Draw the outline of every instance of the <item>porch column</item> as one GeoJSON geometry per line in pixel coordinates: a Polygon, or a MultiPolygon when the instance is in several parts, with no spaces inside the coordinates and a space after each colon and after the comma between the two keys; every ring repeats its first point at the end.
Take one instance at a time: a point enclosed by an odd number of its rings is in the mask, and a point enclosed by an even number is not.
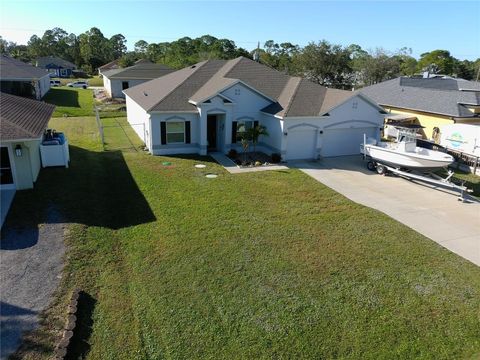
{"type": "Polygon", "coordinates": [[[207,155],[207,143],[208,145],[207,136],[207,115],[206,111],[200,108],[198,108],[200,115],[200,137],[199,141],[200,149],[200,155],[207,155]]]}

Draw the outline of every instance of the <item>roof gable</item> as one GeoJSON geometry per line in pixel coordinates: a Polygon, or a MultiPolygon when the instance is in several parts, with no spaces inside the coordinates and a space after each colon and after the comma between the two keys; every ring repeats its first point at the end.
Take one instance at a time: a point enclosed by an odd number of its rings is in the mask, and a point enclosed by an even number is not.
{"type": "Polygon", "coordinates": [[[154,79],[163,76],[172,72],[174,72],[174,70],[167,66],[162,64],[154,64],[149,62],[147,63],[143,62],[126,68],[120,68],[102,71],[102,75],[110,79],[154,79]]]}
{"type": "Polygon", "coordinates": [[[51,116],[56,106],[47,103],[21,97],[4,93],[0,93],[0,140],[37,139],[42,135],[47,126],[51,116]]]}

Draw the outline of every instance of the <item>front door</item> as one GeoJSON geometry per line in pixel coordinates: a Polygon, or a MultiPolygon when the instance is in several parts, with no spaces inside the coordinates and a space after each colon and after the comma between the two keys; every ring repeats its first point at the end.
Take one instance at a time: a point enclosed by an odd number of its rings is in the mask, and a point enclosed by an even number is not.
{"type": "Polygon", "coordinates": [[[14,184],[13,171],[10,159],[9,150],[7,147],[0,147],[1,151],[0,158],[0,187],[3,189],[15,188],[14,184]]]}
{"type": "Polygon", "coordinates": [[[207,118],[207,139],[208,143],[207,150],[210,151],[216,151],[217,149],[217,119],[216,115],[208,115],[207,118]]]}

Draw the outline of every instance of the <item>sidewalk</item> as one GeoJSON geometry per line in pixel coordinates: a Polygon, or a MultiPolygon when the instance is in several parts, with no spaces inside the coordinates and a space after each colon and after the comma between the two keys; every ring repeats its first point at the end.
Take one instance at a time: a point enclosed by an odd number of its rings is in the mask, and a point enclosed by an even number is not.
{"type": "Polygon", "coordinates": [[[218,152],[209,153],[210,156],[227,170],[229,173],[234,174],[242,173],[255,172],[273,170],[286,170],[290,169],[287,166],[279,165],[264,166],[252,167],[242,168],[236,165],[232,160],[222,153],[218,152]]]}

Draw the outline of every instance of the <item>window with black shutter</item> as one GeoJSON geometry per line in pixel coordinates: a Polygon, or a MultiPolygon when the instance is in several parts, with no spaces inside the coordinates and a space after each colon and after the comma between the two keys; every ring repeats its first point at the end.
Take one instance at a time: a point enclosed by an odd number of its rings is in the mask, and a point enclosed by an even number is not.
{"type": "Polygon", "coordinates": [[[231,143],[233,144],[237,142],[237,123],[238,122],[234,121],[232,123],[232,134],[231,143]]]}
{"type": "Polygon", "coordinates": [[[186,144],[190,144],[191,142],[191,130],[190,121],[186,121],[185,124],[185,142],[186,144]]]}
{"type": "Polygon", "coordinates": [[[161,127],[161,144],[164,145],[167,143],[166,138],[166,123],[164,122],[162,122],[160,123],[161,127]]]}

